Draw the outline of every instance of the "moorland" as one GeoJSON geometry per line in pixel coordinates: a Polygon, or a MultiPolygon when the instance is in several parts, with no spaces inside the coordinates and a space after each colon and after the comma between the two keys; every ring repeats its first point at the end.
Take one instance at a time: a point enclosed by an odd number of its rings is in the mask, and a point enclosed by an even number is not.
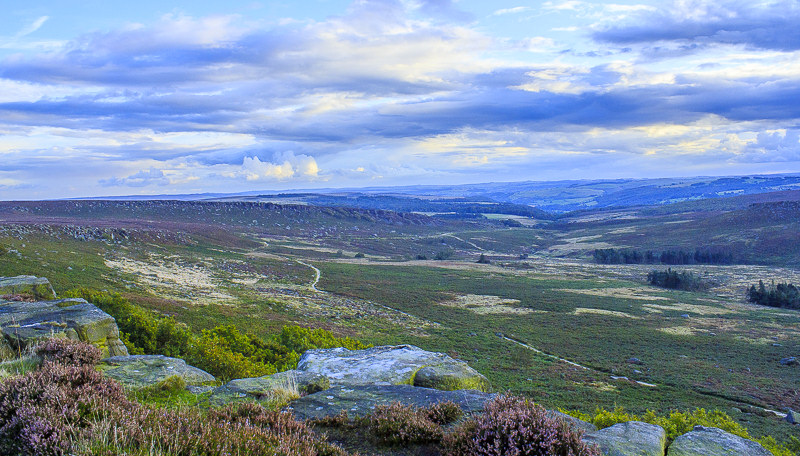
{"type": "Polygon", "coordinates": [[[463,360],[488,377],[494,389],[527,396],[548,407],[587,412],[621,407],[634,414],[703,408],[722,410],[757,435],[771,435],[782,442],[797,432],[779,416],[788,408],[800,409],[800,367],[779,362],[800,354],[800,312],[748,303],[747,290],[758,281],[800,283],[800,192],[796,176],[654,181],[650,182],[618,181],[539,186],[487,184],[483,187],[415,188],[354,192],[238,195],[152,200],[124,199],[0,202],[0,277],[26,274],[47,277],[59,293],[81,287],[116,293],[159,318],[169,318],[195,332],[230,324],[258,338],[269,338],[286,325],[321,328],[371,344],[411,344],[463,360]],[[668,267],[691,274],[706,285],[697,291],[683,291],[651,286],[647,274],[668,267]],[[652,252],[647,261],[597,262],[596,251],[652,252]],[[662,264],[663,252],[691,252],[686,261],[662,264]],[[705,256],[725,257],[724,265],[698,260],[705,256]]]}

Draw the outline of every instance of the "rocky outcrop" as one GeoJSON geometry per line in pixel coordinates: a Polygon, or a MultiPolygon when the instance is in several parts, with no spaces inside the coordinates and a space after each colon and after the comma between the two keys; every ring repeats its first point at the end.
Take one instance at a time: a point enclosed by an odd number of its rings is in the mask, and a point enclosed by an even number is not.
{"type": "Polygon", "coordinates": [[[326,376],[295,370],[291,370],[271,375],[254,378],[246,378],[233,380],[215,390],[210,399],[211,404],[221,404],[241,400],[268,400],[274,396],[276,391],[282,389],[296,392],[300,394],[312,394],[330,388],[330,382],[326,376]]]}
{"type": "Polygon", "coordinates": [[[618,424],[587,434],[582,438],[585,443],[598,445],[604,456],[663,456],[666,445],[666,432],[661,426],[635,421],[631,421],[618,424]]]}
{"type": "Polygon", "coordinates": [[[449,391],[468,389],[487,391],[490,385],[486,378],[463,362],[454,359],[443,353],[429,352],[411,345],[382,346],[361,350],[350,350],[343,348],[308,350],[303,355],[298,364],[298,370],[327,377],[333,386],[399,385],[404,384],[449,391]]]}
{"type": "Polygon", "coordinates": [[[14,277],[0,277],[0,301],[4,296],[11,297],[15,295],[21,295],[32,298],[36,300],[52,300],[57,298],[56,294],[48,279],[31,276],[22,275],[14,277]]]}
{"type": "Polygon", "coordinates": [[[336,415],[341,411],[345,411],[352,416],[364,415],[370,413],[378,405],[388,405],[395,402],[421,407],[445,401],[451,401],[459,405],[465,413],[473,413],[481,411],[487,401],[495,396],[475,390],[445,391],[408,385],[352,386],[351,387],[339,386],[300,398],[292,402],[287,408],[299,419],[319,418],[336,415]]]}
{"type": "Polygon", "coordinates": [[[105,356],[128,355],[127,349],[120,339],[119,332],[115,319],[95,306],[82,299],[67,299],[31,302],[17,301],[0,301],[0,330],[3,336],[4,349],[13,352],[23,350],[41,340],[51,337],[61,337],[88,342],[100,348],[105,356]]]}
{"type": "Polygon", "coordinates": [[[711,427],[695,426],[694,430],[676,438],[670,446],[666,456],[771,456],[772,453],[756,442],[742,438],[719,429],[711,427]]]}
{"type": "Polygon", "coordinates": [[[213,385],[216,381],[214,376],[198,368],[188,365],[184,360],[160,355],[130,355],[126,356],[115,356],[102,360],[98,367],[105,375],[121,383],[125,386],[133,388],[139,388],[154,385],[170,377],[175,376],[181,377],[187,385],[198,386],[213,385]]]}

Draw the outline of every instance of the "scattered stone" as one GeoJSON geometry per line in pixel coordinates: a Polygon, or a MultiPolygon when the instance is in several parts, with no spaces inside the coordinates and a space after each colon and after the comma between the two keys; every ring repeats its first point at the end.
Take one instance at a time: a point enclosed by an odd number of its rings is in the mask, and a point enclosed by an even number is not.
{"type": "Polygon", "coordinates": [[[40,278],[33,276],[22,275],[14,277],[0,277],[0,296],[9,295],[29,295],[38,300],[52,300],[57,298],[56,294],[53,288],[47,278],[40,278]]]}
{"type": "Polygon", "coordinates": [[[797,358],[795,357],[789,357],[787,358],[783,358],[778,362],[782,365],[790,366],[794,366],[799,364],[797,358]]]}
{"type": "Polygon", "coordinates": [[[677,437],[670,446],[666,456],[771,456],[771,453],[758,443],[743,438],[713,427],[695,426],[693,431],[677,437]]]}
{"type": "Polygon", "coordinates": [[[133,388],[140,388],[156,384],[172,376],[180,376],[187,385],[200,386],[206,386],[213,385],[216,381],[214,376],[198,368],[189,365],[182,359],[168,357],[161,355],[129,355],[127,356],[116,356],[108,358],[102,360],[98,367],[104,375],[120,382],[125,386],[133,388]]]}
{"type": "Polygon", "coordinates": [[[26,348],[44,339],[52,337],[61,337],[88,342],[100,348],[105,356],[128,355],[127,349],[119,338],[119,332],[115,319],[95,306],[78,297],[58,300],[30,302],[13,301],[0,303],[0,330],[2,331],[4,348],[14,351],[26,348]]]}
{"type": "Polygon", "coordinates": [[[661,426],[635,421],[621,423],[587,434],[582,438],[585,443],[598,445],[603,455],[608,456],[663,456],[666,445],[666,432],[661,426]]]}
{"type": "Polygon", "coordinates": [[[684,318],[690,318],[690,315],[688,314],[681,314],[681,317],[684,318]]]}
{"type": "Polygon", "coordinates": [[[782,347],[782,344],[777,343],[773,343],[772,346],[775,347],[782,347]]]}
{"type": "Polygon", "coordinates": [[[362,416],[371,412],[377,405],[388,405],[395,402],[421,407],[445,401],[451,401],[459,405],[465,413],[475,413],[482,410],[486,402],[492,399],[494,395],[473,390],[453,391],[444,391],[407,385],[372,385],[351,387],[341,386],[336,386],[330,389],[303,397],[290,403],[286,409],[292,412],[300,420],[333,416],[344,410],[351,416],[362,416]]]}
{"type": "Polygon", "coordinates": [[[633,358],[629,358],[626,362],[630,364],[641,365],[645,364],[639,359],[635,357],[631,357],[633,358]]]}
{"type": "Polygon", "coordinates": [[[788,423],[793,424],[800,424],[800,413],[797,412],[791,409],[787,409],[787,414],[785,418],[784,418],[788,423]]]}
{"type": "Polygon", "coordinates": [[[587,422],[571,416],[559,411],[549,410],[548,409],[547,414],[550,418],[565,421],[573,428],[582,430],[586,433],[594,432],[598,430],[596,426],[592,424],[587,422]]]}
{"type": "Polygon", "coordinates": [[[293,370],[255,378],[246,378],[233,380],[215,390],[210,399],[212,404],[221,404],[244,399],[252,399],[259,400],[273,398],[275,392],[281,389],[295,391],[299,394],[312,394],[330,388],[330,382],[327,377],[317,374],[293,370]]]}
{"type": "Polygon", "coordinates": [[[298,364],[297,370],[328,377],[332,386],[385,385],[407,384],[444,390],[474,389],[484,391],[489,390],[489,383],[486,378],[463,362],[454,359],[443,353],[429,352],[410,345],[382,346],[361,350],[350,350],[342,348],[308,350],[302,356],[298,364]]]}

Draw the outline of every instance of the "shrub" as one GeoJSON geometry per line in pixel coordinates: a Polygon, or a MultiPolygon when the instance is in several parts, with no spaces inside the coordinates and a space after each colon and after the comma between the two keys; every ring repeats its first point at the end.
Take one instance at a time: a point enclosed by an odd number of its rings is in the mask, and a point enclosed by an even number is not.
{"type": "Polygon", "coordinates": [[[54,338],[47,340],[39,345],[36,349],[36,354],[42,358],[43,362],[53,362],[68,365],[78,366],[85,365],[95,366],[102,358],[102,353],[99,348],[87,343],[66,339],[58,339],[54,338]]]}
{"type": "MultiPolygon", "coordinates": [[[[90,365],[75,366],[49,360],[43,363],[41,368],[24,375],[6,379],[0,386],[0,454],[48,456],[53,455],[109,456],[124,454],[138,455],[149,454],[207,456],[226,454],[278,454],[310,456],[345,456],[343,451],[317,437],[305,424],[297,422],[289,414],[269,411],[258,405],[249,404],[208,411],[197,409],[166,410],[147,407],[128,400],[119,384],[104,377],[90,365]]],[[[181,381],[168,379],[156,388],[175,391],[183,385],[181,381]]]]}
{"type": "Polygon", "coordinates": [[[182,358],[191,364],[203,369],[223,380],[267,375],[295,368],[301,353],[309,349],[343,347],[351,349],[359,349],[369,347],[349,337],[340,338],[323,329],[308,329],[297,326],[285,326],[279,335],[263,339],[241,332],[232,325],[220,326],[195,334],[186,326],[170,318],[159,317],[147,310],[134,304],[119,294],[83,288],[66,291],[65,297],[82,297],[116,318],[121,333],[121,337],[131,354],[157,354],[182,358]]]}
{"type": "Polygon", "coordinates": [[[451,401],[443,401],[423,409],[426,414],[428,419],[434,423],[441,425],[451,424],[461,418],[464,414],[460,406],[451,401]]]}
{"type": "Polygon", "coordinates": [[[581,442],[582,431],[571,429],[567,423],[548,417],[545,409],[522,398],[507,395],[494,399],[485,406],[484,413],[473,420],[469,420],[444,439],[444,455],[455,456],[500,456],[504,455],[531,456],[570,455],[581,456],[600,456],[599,450],[581,442]]]}
{"type": "Polygon", "coordinates": [[[380,445],[401,445],[437,442],[443,438],[443,432],[440,426],[429,419],[427,410],[396,403],[386,406],[378,406],[365,420],[366,426],[380,445]]]}

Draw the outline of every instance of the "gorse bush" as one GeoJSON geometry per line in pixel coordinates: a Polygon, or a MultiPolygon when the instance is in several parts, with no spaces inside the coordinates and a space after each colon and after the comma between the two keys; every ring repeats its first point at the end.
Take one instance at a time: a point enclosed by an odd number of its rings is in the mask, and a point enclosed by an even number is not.
{"type": "MultiPolygon", "coordinates": [[[[166,410],[148,407],[128,400],[120,384],[104,377],[89,364],[75,364],[76,360],[85,358],[74,354],[84,352],[91,353],[94,347],[81,343],[63,344],[59,342],[46,344],[47,357],[40,368],[27,374],[6,379],[0,386],[0,454],[29,456],[72,455],[182,455],[205,456],[229,454],[276,454],[314,456],[336,456],[345,454],[341,449],[326,443],[304,424],[296,421],[289,414],[268,410],[258,405],[249,404],[208,411],[197,409],[166,410]]],[[[158,387],[175,390],[180,387],[173,379],[158,387]]]]}
{"type": "Polygon", "coordinates": [[[581,442],[582,432],[571,428],[566,422],[549,417],[545,409],[523,398],[511,396],[501,396],[486,404],[483,414],[460,425],[458,429],[444,438],[443,443],[444,449],[443,454],[449,456],[601,456],[597,447],[587,445],[581,442]]]}
{"type": "Polygon", "coordinates": [[[364,344],[348,337],[339,338],[324,329],[308,329],[297,326],[285,326],[279,334],[267,339],[263,339],[241,332],[232,325],[220,326],[195,334],[186,326],[168,317],[160,317],[145,309],[134,304],[119,294],[83,288],[66,291],[65,297],[80,297],[96,305],[116,319],[124,342],[131,354],[157,354],[182,358],[191,364],[205,370],[223,380],[239,378],[264,376],[296,367],[301,353],[309,349],[343,347],[351,349],[368,348],[364,344]]]}

